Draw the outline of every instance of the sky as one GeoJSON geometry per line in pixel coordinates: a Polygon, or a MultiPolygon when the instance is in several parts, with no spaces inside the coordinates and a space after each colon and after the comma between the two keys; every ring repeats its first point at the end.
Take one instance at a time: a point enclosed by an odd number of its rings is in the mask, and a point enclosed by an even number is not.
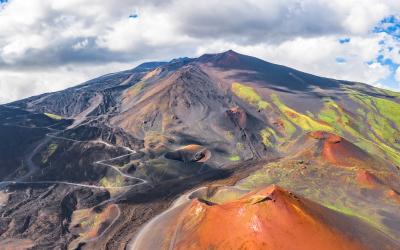
{"type": "Polygon", "coordinates": [[[145,61],[163,61],[185,56],[196,57],[206,53],[217,53],[232,49],[240,53],[255,56],[267,61],[288,66],[317,75],[366,83],[380,87],[400,91],[400,0],[232,0],[228,1],[206,0],[122,0],[116,1],[94,0],[0,0],[0,104],[38,94],[59,90],[75,85],[100,75],[132,68],[145,61]]]}

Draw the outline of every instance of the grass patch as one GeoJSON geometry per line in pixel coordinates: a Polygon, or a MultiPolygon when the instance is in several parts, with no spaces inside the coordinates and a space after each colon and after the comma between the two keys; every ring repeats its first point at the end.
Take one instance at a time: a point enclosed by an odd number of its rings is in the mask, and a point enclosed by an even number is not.
{"type": "Polygon", "coordinates": [[[50,118],[54,120],[62,120],[63,118],[64,117],[55,114],[49,113],[45,113],[43,114],[50,118]]]}
{"type": "Polygon", "coordinates": [[[280,120],[282,122],[286,136],[291,137],[292,137],[292,135],[296,133],[297,129],[296,128],[291,121],[286,118],[286,116],[282,116],[280,120]]]}
{"type": "Polygon", "coordinates": [[[229,158],[229,160],[235,162],[236,161],[240,161],[241,160],[240,156],[236,155],[231,155],[229,158]]]}
{"type": "Polygon", "coordinates": [[[224,134],[225,139],[230,140],[228,141],[232,141],[234,138],[234,134],[230,131],[225,131],[224,134]]]}
{"type": "Polygon", "coordinates": [[[154,70],[149,72],[141,78],[141,80],[137,83],[131,87],[127,90],[126,95],[129,97],[133,97],[138,95],[139,93],[145,86],[146,81],[151,78],[159,74],[161,70],[158,68],[154,70]]]}
{"type": "Polygon", "coordinates": [[[264,101],[261,97],[252,87],[236,82],[233,82],[231,88],[233,92],[233,93],[241,99],[254,106],[259,109],[265,109],[269,107],[270,106],[268,102],[264,101]]]}
{"type": "Polygon", "coordinates": [[[236,149],[240,151],[243,151],[245,148],[244,144],[240,142],[237,142],[236,145],[236,149]]]}
{"type": "Polygon", "coordinates": [[[142,77],[141,81],[145,81],[157,75],[161,72],[161,69],[159,68],[157,68],[149,72],[144,76],[142,77]]]}
{"type": "Polygon", "coordinates": [[[143,81],[141,81],[135,84],[135,85],[128,89],[127,94],[129,97],[133,97],[137,95],[144,87],[145,86],[145,82],[143,81]]]}
{"type": "MultiPolygon", "coordinates": [[[[80,225],[84,230],[84,232],[80,233],[80,236],[86,239],[94,238],[94,237],[98,236],[99,233],[102,227],[102,224],[108,220],[111,219],[112,211],[113,206],[111,205],[107,207],[100,213],[94,213],[88,211],[84,213],[88,213],[85,217],[80,219],[80,225]]],[[[72,215],[75,217],[74,219],[76,220],[76,216],[72,215]]]]}
{"type": "Polygon", "coordinates": [[[268,147],[273,147],[273,142],[276,136],[276,134],[274,130],[272,128],[268,127],[260,131],[260,136],[261,134],[263,144],[268,147]]]}
{"type": "Polygon", "coordinates": [[[378,97],[362,94],[352,89],[344,88],[350,99],[357,103],[361,106],[357,112],[363,119],[364,125],[364,132],[368,137],[359,136],[363,141],[361,144],[362,148],[366,150],[365,145],[367,145],[370,150],[371,146],[367,144],[371,144],[380,149],[379,155],[382,155],[389,159],[394,161],[398,165],[400,165],[400,157],[398,151],[400,146],[397,142],[400,138],[400,134],[399,130],[400,126],[400,104],[393,101],[378,97]]]}
{"type": "Polygon", "coordinates": [[[343,136],[345,133],[349,133],[351,135],[356,138],[363,137],[357,130],[352,127],[359,123],[353,119],[351,121],[351,116],[346,113],[337,103],[330,99],[325,99],[325,103],[324,106],[318,115],[318,117],[320,120],[325,122],[334,128],[335,132],[343,136]]]}
{"type": "Polygon", "coordinates": [[[227,189],[225,190],[219,190],[211,197],[207,198],[207,200],[214,203],[221,204],[231,201],[236,200],[243,196],[244,192],[243,191],[227,189]]]}
{"type": "MultiPolygon", "coordinates": [[[[301,113],[300,113],[284,104],[279,98],[276,94],[272,94],[271,97],[273,102],[278,108],[286,117],[290,122],[296,125],[305,131],[329,131],[327,132],[334,131],[332,127],[301,113]]],[[[293,133],[292,127],[291,129],[291,133],[293,133]]]]}
{"type": "Polygon", "coordinates": [[[393,101],[381,98],[374,97],[370,97],[372,98],[375,105],[380,113],[386,118],[392,121],[397,127],[398,128],[400,128],[400,104],[397,103],[393,101]]]}
{"type": "Polygon", "coordinates": [[[340,213],[344,214],[348,216],[357,218],[362,220],[363,221],[376,228],[387,233],[384,227],[381,226],[378,219],[372,219],[366,216],[364,216],[357,211],[354,211],[351,209],[343,206],[331,204],[323,204],[323,206],[340,213]]]}
{"type": "Polygon", "coordinates": [[[53,143],[49,145],[47,149],[44,153],[43,155],[42,153],[42,163],[47,163],[49,158],[55,153],[58,147],[58,145],[54,143],[53,143]]]}
{"type": "Polygon", "coordinates": [[[124,185],[124,179],[121,175],[117,175],[117,176],[109,178],[110,177],[104,177],[100,180],[99,185],[103,187],[123,187],[124,185]]]}

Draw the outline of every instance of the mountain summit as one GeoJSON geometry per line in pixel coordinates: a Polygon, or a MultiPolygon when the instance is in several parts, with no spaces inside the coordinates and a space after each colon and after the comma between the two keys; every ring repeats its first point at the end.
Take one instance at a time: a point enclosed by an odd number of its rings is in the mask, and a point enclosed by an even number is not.
{"type": "Polygon", "coordinates": [[[75,249],[118,249],[122,246],[134,249],[175,249],[234,248],[260,249],[299,246],[305,249],[316,248],[333,248],[333,243],[355,249],[376,248],[395,249],[400,247],[399,239],[400,169],[400,94],[359,83],[320,77],[229,50],[219,54],[206,54],[196,58],[181,58],[165,62],[148,62],[130,70],[105,75],[62,91],[44,94],[0,106],[0,171],[1,175],[0,210],[0,248],[19,246],[38,249],[68,248],[75,249]],[[231,227],[236,228],[231,234],[227,230],[231,227]]]}

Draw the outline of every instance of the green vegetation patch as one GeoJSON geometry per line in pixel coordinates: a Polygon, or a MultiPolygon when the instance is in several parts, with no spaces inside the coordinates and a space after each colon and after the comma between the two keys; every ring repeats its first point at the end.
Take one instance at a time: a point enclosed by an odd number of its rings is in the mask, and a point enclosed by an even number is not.
{"type": "Polygon", "coordinates": [[[332,204],[322,204],[326,207],[337,212],[344,214],[351,217],[355,217],[360,219],[374,227],[383,231],[387,231],[380,223],[379,219],[374,217],[374,218],[369,217],[371,216],[366,216],[359,213],[359,211],[355,211],[349,208],[342,205],[332,204]]]}
{"type": "Polygon", "coordinates": [[[63,118],[64,117],[55,114],[49,113],[45,113],[43,114],[50,118],[54,120],[62,120],[63,118]]]}
{"type": "Polygon", "coordinates": [[[334,129],[337,134],[344,135],[347,133],[351,135],[356,138],[363,137],[354,127],[361,122],[355,120],[348,114],[335,102],[329,98],[324,100],[325,102],[324,106],[318,115],[318,118],[328,124],[334,129]]]}
{"type": "Polygon", "coordinates": [[[146,81],[153,77],[154,76],[159,74],[161,70],[158,68],[154,70],[149,72],[144,76],[143,76],[141,80],[133,86],[128,89],[127,94],[129,97],[133,97],[139,94],[139,93],[145,86],[146,81]]]}
{"type": "Polygon", "coordinates": [[[234,139],[234,135],[233,132],[229,131],[225,131],[224,134],[225,139],[230,140],[228,141],[232,141],[234,139]]]}
{"type": "Polygon", "coordinates": [[[273,102],[289,121],[295,124],[303,130],[306,131],[329,131],[327,132],[334,131],[332,127],[301,113],[300,113],[284,104],[276,94],[272,94],[271,97],[273,102]]]}
{"type": "Polygon", "coordinates": [[[380,213],[383,208],[387,209],[392,212],[397,211],[397,207],[392,205],[384,196],[376,195],[373,190],[369,191],[364,189],[355,180],[356,173],[351,169],[336,168],[311,162],[306,164],[301,160],[296,159],[270,163],[266,164],[260,169],[254,172],[244,179],[240,180],[235,186],[235,188],[246,190],[252,190],[265,187],[274,184],[291,191],[295,191],[299,195],[324,205],[329,208],[347,215],[359,218],[386,233],[390,234],[390,229],[385,226],[382,222],[383,217],[380,213]]]}
{"type": "MultiPolygon", "coordinates": [[[[400,138],[400,134],[399,130],[400,126],[400,104],[390,100],[360,93],[352,89],[344,88],[350,98],[361,106],[357,111],[358,115],[360,115],[365,123],[363,132],[370,138],[359,136],[364,141],[360,142],[360,147],[366,150],[371,149],[371,144],[375,147],[379,148],[380,152],[377,153],[384,156],[389,159],[394,161],[398,165],[400,165],[400,158],[399,153],[400,145],[397,143],[400,138]]],[[[374,152],[377,152],[375,148],[374,152]]]]}
{"type": "Polygon", "coordinates": [[[80,223],[82,227],[88,227],[92,228],[100,224],[101,222],[101,218],[100,214],[94,214],[96,215],[87,218],[80,223]]]}
{"type": "Polygon", "coordinates": [[[400,104],[393,101],[381,98],[373,97],[371,97],[375,105],[380,113],[386,118],[392,121],[398,127],[396,128],[400,128],[400,104]]]}
{"type": "Polygon", "coordinates": [[[234,162],[235,161],[240,161],[241,160],[240,156],[236,155],[231,155],[229,158],[229,160],[234,162]]]}
{"type": "Polygon", "coordinates": [[[236,145],[236,149],[240,151],[246,150],[245,149],[245,147],[243,143],[239,142],[237,142],[236,145]]]}
{"type": "Polygon", "coordinates": [[[47,163],[49,158],[55,153],[58,147],[58,145],[54,143],[53,143],[49,145],[47,149],[42,155],[42,163],[47,163]]]}
{"type": "Polygon", "coordinates": [[[129,89],[127,92],[128,97],[129,96],[133,96],[132,97],[137,95],[144,87],[145,86],[145,82],[144,81],[140,81],[130,88],[129,89]]]}
{"type": "Polygon", "coordinates": [[[214,203],[221,204],[231,201],[236,200],[243,196],[248,191],[245,191],[237,189],[229,188],[225,188],[227,189],[223,189],[219,190],[214,194],[206,199],[207,200],[214,203]]]}
{"type": "Polygon", "coordinates": [[[263,144],[268,147],[273,147],[273,143],[277,136],[275,131],[271,128],[269,127],[260,131],[260,136],[261,134],[263,144]]]}
{"type": "Polygon", "coordinates": [[[231,88],[233,92],[233,93],[241,99],[260,109],[265,109],[269,107],[270,106],[268,102],[264,101],[261,97],[252,87],[236,82],[233,82],[231,88]]]}
{"type": "Polygon", "coordinates": [[[100,180],[99,185],[103,187],[123,187],[124,185],[124,178],[120,175],[118,175],[114,177],[104,177],[100,180]]]}
{"type": "Polygon", "coordinates": [[[290,120],[285,117],[287,116],[282,116],[281,119],[281,121],[283,125],[285,132],[285,134],[289,137],[290,137],[294,134],[295,134],[297,130],[296,128],[290,120]]]}

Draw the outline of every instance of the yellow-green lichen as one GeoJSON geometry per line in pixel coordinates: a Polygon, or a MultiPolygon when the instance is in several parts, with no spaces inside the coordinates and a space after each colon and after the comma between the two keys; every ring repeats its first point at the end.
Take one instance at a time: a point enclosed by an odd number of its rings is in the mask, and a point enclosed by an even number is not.
{"type": "Polygon", "coordinates": [[[352,122],[350,115],[345,112],[344,109],[331,99],[325,99],[324,106],[318,115],[318,118],[331,126],[337,134],[339,134],[343,136],[347,133],[351,135],[356,138],[363,136],[354,128],[359,122],[354,120],[354,118],[352,122]]]}
{"type": "Polygon", "coordinates": [[[263,144],[267,147],[273,147],[273,143],[275,139],[276,135],[275,131],[271,128],[269,127],[260,131],[260,133],[262,140],[263,144]]]}
{"type": "Polygon", "coordinates": [[[316,130],[323,131],[333,131],[332,127],[314,119],[295,110],[291,108],[284,104],[276,94],[272,94],[271,97],[273,102],[289,121],[301,128],[304,131],[318,131],[316,130]]]}
{"type": "Polygon", "coordinates": [[[114,177],[104,177],[100,180],[99,185],[103,187],[123,187],[124,185],[124,178],[120,175],[118,175],[114,177]]]}
{"type": "Polygon", "coordinates": [[[236,155],[231,155],[229,158],[229,160],[234,162],[235,161],[240,161],[241,157],[240,159],[240,156],[236,155]]]}
{"type": "Polygon", "coordinates": [[[290,120],[285,117],[282,117],[281,121],[283,125],[286,136],[290,138],[293,134],[295,134],[297,130],[295,126],[290,120]]]}
{"type": "Polygon", "coordinates": [[[58,147],[58,145],[54,143],[53,143],[49,145],[47,149],[42,155],[42,163],[47,163],[49,158],[55,153],[58,147]]]}
{"type": "Polygon", "coordinates": [[[234,139],[234,134],[230,131],[225,131],[224,134],[225,139],[229,140],[230,141],[234,139]]]}
{"type": "Polygon", "coordinates": [[[265,109],[269,107],[269,103],[263,100],[259,94],[251,87],[237,82],[233,82],[231,88],[232,92],[241,99],[249,103],[259,109],[265,109]]]}
{"type": "Polygon", "coordinates": [[[359,211],[355,211],[349,208],[342,205],[336,204],[325,203],[324,206],[330,209],[335,211],[346,215],[351,217],[355,217],[362,220],[370,225],[387,233],[389,233],[388,230],[381,225],[379,219],[375,217],[371,218],[370,214],[369,216],[361,214],[359,211]]]}
{"type": "MultiPolygon", "coordinates": [[[[400,129],[400,104],[395,101],[360,93],[350,88],[344,88],[350,99],[359,104],[358,113],[361,117],[364,124],[362,132],[370,138],[360,136],[363,141],[360,145],[364,150],[365,145],[372,144],[376,146],[381,150],[378,154],[390,159],[394,161],[397,165],[400,165],[400,158],[399,153],[400,145],[397,143],[400,137],[399,127],[400,129]]],[[[372,148],[369,145],[368,148],[372,148]]]]}
{"type": "Polygon", "coordinates": [[[44,113],[46,116],[54,120],[62,120],[63,118],[64,117],[55,114],[49,113],[44,113]]]}
{"type": "Polygon", "coordinates": [[[237,142],[236,145],[236,149],[239,151],[243,151],[245,148],[243,143],[239,142],[237,142]]]}
{"type": "Polygon", "coordinates": [[[127,95],[131,97],[135,96],[144,88],[145,84],[145,82],[143,81],[141,81],[135,84],[135,85],[128,89],[127,94],[127,95]]]}

